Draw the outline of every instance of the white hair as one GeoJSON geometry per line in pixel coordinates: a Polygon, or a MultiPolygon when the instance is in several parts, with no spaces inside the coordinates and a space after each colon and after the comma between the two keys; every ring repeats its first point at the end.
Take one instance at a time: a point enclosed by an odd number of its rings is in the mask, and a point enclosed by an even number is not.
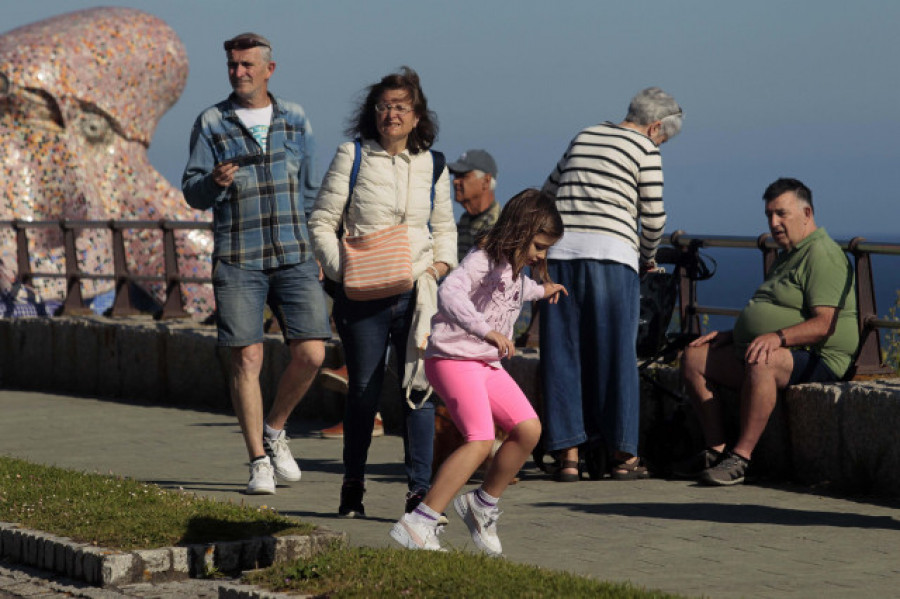
{"type": "Polygon", "coordinates": [[[668,94],[658,87],[650,87],[638,92],[630,102],[625,121],[640,125],[647,125],[659,120],[662,126],[662,133],[669,138],[673,137],[679,133],[683,120],[683,113],[681,108],[672,96],[668,94]]]}
{"type": "MultiPolygon", "coordinates": [[[[476,169],[471,170],[475,175],[479,179],[484,177],[486,173],[483,171],[476,169]]],[[[496,177],[492,176],[490,183],[490,190],[495,191],[496,186],[497,182],[496,177]]]]}
{"type": "Polygon", "coordinates": [[[667,139],[671,139],[679,133],[682,127],[683,119],[683,113],[677,113],[664,117],[661,121],[662,132],[666,137],[667,139]]]}

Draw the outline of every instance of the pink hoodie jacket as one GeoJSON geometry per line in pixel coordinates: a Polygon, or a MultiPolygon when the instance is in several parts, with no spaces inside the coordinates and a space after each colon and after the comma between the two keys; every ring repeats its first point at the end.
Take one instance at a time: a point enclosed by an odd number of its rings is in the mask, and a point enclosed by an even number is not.
{"type": "Polygon", "coordinates": [[[470,252],[455,270],[449,274],[438,289],[438,312],[432,319],[432,328],[424,358],[444,358],[474,360],[481,360],[494,367],[500,368],[500,360],[497,348],[484,340],[485,335],[494,329],[510,338],[524,301],[543,299],[544,287],[522,274],[515,282],[512,277],[512,268],[506,260],[500,264],[492,264],[487,254],[482,250],[477,249],[470,252]]]}

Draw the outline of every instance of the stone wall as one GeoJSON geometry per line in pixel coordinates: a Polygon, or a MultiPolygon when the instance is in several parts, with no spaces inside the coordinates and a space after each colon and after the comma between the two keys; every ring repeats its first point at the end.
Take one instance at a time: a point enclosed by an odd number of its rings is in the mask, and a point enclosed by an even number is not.
{"type": "MultiPolygon", "coordinates": [[[[231,410],[227,381],[229,350],[217,347],[215,327],[186,320],[160,322],[146,316],[113,319],[97,316],[79,317],[0,319],[0,387],[44,391],[213,410],[231,410]]],[[[343,397],[315,384],[294,413],[297,418],[335,423],[343,418],[343,397]]],[[[260,377],[264,400],[267,404],[272,401],[279,378],[289,360],[289,352],[279,335],[266,335],[264,365],[260,377]]],[[[381,409],[388,431],[399,430],[402,410],[398,396],[399,384],[395,376],[386,376],[381,409]]],[[[327,342],[325,365],[335,367],[343,363],[339,342],[327,342]]]]}
{"type": "MultiPolygon", "coordinates": [[[[794,386],[782,392],[775,410],[754,454],[752,475],[764,480],[793,482],[842,492],[900,496],[900,378],[860,382],[816,383],[794,386]]],[[[676,368],[666,366],[653,369],[641,378],[641,453],[650,459],[656,470],[664,474],[672,461],[687,456],[703,447],[701,431],[690,404],[686,401],[676,368]]],[[[506,367],[535,403],[541,403],[541,383],[538,366],[539,353],[531,349],[510,360],[506,367]]],[[[738,393],[722,389],[720,393],[726,405],[726,429],[734,439],[738,432],[738,393]]]]}
{"type": "MultiPolygon", "coordinates": [[[[217,347],[215,329],[188,321],[160,322],[144,317],[111,320],[103,317],[0,319],[0,387],[26,389],[191,407],[198,409],[231,410],[227,389],[227,351],[217,347]]],[[[766,478],[830,487],[838,490],[900,496],[900,378],[877,381],[798,385],[785,392],[754,455],[754,473],[766,478]]],[[[692,408],[677,397],[681,390],[676,369],[662,366],[647,373],[641,382],[641,451],[664,473],[669,463],[703,446],[692,408]]],[[[295,418],[331,422],[342,419],[343,397],[314,385],[295,413],[295,418]]],[[[538,409],[542,403],[538,351],[522,350],[505,365],[538,409]]],[[[290,354],[278,335],[269,335],[265,342],[265,363],[261,379],[264,397],[270,400],[290,354]]],[[[403,419],[397,377],[387,376],[380,407],[388,432],[398,432],[403,419]]],[[[737,396],[725,392],[731,432],[737,430],[737,396]]],[[[327,346],[326,366],[340,365],[340,346],[332,341],[327,346]]]]}

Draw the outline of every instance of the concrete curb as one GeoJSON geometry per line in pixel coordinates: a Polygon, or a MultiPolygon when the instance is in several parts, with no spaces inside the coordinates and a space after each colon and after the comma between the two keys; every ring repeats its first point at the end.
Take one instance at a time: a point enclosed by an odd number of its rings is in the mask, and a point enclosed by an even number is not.
{"type": "Polygon", "coordinates": [[[219,586],[218,593],[219,599],[299,599],[313,597],[313,595],[303,594],[270,592],[251,585],[245,585],[237,583],[230,583],[219,586]]]}
{"type": "Polygon", "coordinates": [[[11,562],[23,564],[104,588],[118,588],[125,585],[144,582],[159,583],[202,577],[213,571],[234,572],[256,569],[276,563],[310,558],[335,545],[343,547],[347,545],[347,534],[321,528],[308,535],[291,535],[280,537],[257,537],[240,541],[190,545],[185,547],[169,547],[126,552],[79,543],[67,538],[24,528],[17,524],[0,522],[0,556],[11,562]]]}

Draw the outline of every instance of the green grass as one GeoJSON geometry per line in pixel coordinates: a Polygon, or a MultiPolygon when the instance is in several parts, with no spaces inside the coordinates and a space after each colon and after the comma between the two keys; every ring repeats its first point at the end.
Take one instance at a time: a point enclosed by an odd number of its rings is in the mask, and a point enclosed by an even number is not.
{"type": "MultiPolygon", "coordinates": [[[[0,520],[99,546],[127,550],[244,539],[252,536],[309,533],[315,527],[280,515],[270,509],[223,503],[123,478],[32,464],[19,459],[0,456],[0,520]]],[[[299,592],[331,597],[588,597],[624,599],[678,597],[660,592],[649,592],[627,584],[605,583],[567,573],[511,563],[505,560],[455,551],[447,553],[361,548],[349,549],[336,546],[313,559],[277,565],[248,574],[244,581],[282,592],[299,592]]]]}
{"type": "Polygon", "coordinates": [[[157,486],[123,478],[86,473],[32,464],[19,459],[0,457],[0,521],[15,522],[27,527],[99,546],[127,550],[244,539],[256,536],[284,534],[305,534],[313,530],[313,526],[280,515],[270,509],[218,502],[182,492],[164,490],[157,486]]]}
{"type": "Polygon", "coordinates": [[[500,598],[516,597],[529,598],[587,597],[605,599],[641,599],[674,598],[679,596],[641,589],[632,585],[607,583],[573,575],[510,562],[503,559],[455,551],[444,553],[395,549],[355,548],[329,551],[306,562],[276,565],[247,575],[244,581],[279,592],[303,593],[332,598],[414,597],[419,598],[457,597],[500,598]]]}

